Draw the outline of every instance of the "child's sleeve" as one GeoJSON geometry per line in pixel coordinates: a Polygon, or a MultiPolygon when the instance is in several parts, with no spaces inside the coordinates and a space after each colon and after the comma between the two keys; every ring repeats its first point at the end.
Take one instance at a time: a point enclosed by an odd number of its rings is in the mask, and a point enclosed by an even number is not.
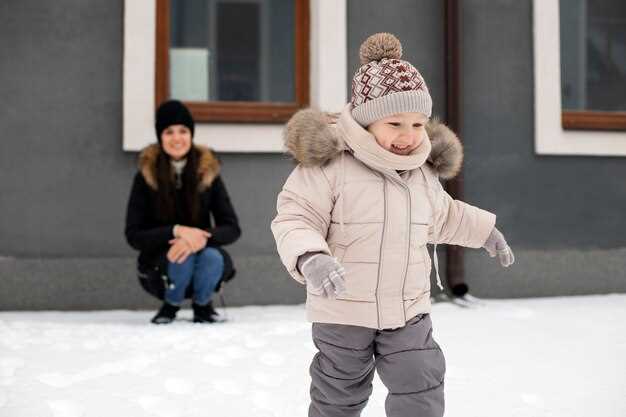
{"type": "Polygon", "coordinates": [[[451,244],[473,248],[481,248],[496,224],[496,215],[461,201],[453,199],[443,188],[440,182],[436,180],[435,191],[435,213],[433,213],[434,222],[432,232],[429,237],[429,243],[441,244],[439,243],[451,244]]]}
{"type": "Polygon", "coordinates": [[[308,252],[320,252],[331,255],[326,239],[331,217],[331,212],[334,204],[332,188],[322,168],[318,167],[303,167],[299,165],[290,175],[278,196],[277,203],[277,215],[271,223],[271,229],[275,238],[278,252],[282,262],[294,279],[303,284],[305,283],[305,279],[296,268],[298,257],[308,252]]]}

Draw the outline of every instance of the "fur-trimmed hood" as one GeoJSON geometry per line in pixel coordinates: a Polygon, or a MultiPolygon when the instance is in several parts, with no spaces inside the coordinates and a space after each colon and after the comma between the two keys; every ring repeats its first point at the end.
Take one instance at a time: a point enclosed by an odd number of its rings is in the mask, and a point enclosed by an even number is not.
{"type": "MultiPolygon", "coordinates": [[[[334,126],[338,115],[327,113],[312,109],[304,109],[299,111],[289,120],[284,131],[284,141],[288,152],[299,162],[306,166],[314,166],[323,165],[348,148],[334,126]]],[[[437,120],[433,118],[426,126],[427,133],[431,141],[432,149],[428,158],[428,162],[442,179],[450,179],[456,176],[461,169],[463,158],[463,149],[460,141],[455,133],[437,120]]]]}
{"type": "MultiPolygon", "coordinates": [[[[220,164],[217,158],[209,148],[201,145],[192,145],[199,151],[198,176],[200,179],[199,185],[199,190],[202,191],[210,187],[214,179],[219,175],[220,169],[220,164]]],[[[151,144],[143,149],[140,153],[138,163],[140,172],[148,185],[154,190],[158,189],[156,170],[156,162],[159,154],[162,150],[158,144],[151,144]]]]}

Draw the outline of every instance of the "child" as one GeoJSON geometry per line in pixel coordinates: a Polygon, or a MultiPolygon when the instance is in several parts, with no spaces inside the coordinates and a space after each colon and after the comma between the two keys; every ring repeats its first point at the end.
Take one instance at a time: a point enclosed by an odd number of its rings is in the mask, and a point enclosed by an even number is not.
{"type": "Polygon", "coordinates": [[[375,368],[389,392],[385,404],[387,416],[442,416],[444,411],[443,387],[445,363],[440,347],[433,339],[430,316],[430,259],[426,243],[446,243],[475,248],[483,247],[506,267],[514,262],[513,254],[502,235],[495,227],[495,215],[452,198],[444,191],[438,179],[453,177],[460,168],[462,153],[458,139],[443,125],[430,121],[432,101],[423,78],[410,63],[401,59],[401,44],[393,35],[382,33],[371,36],[361,46],[361,66],[352,80],[352,98],[334,124],[329,116],[307,109],[294,115],[286,129],[286,146],[300,163],[291,174],[278,197],[278,214],[271,224],[279,254],[289,273],[307,288],[307,316],[312,323],[312,336],[318,351],[309,367],[312,379],[309,417],[359,416],[372,391],[372,381],[375,368]]]}

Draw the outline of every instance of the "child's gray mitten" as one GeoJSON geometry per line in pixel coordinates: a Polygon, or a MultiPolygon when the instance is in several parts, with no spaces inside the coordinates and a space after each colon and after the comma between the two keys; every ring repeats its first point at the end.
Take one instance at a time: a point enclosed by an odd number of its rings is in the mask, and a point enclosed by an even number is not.
{"type": "Polygon", "coordinates": [[[503,267],[508,267],[514,263],[515,259],[514,255],[511,249],[508,245],[503,235],[498,229],[494,227],[491,233],[487,239],[483,247],[489,254],[492,258],[498,256],[500,262],[503,267]]]}
{"type": "Polygon", "coordinates": [[[298,262],[298,268],[306,280],[306,284],[309,292],[313,294],[330,298],[334,298],[344,293],[345,289],[345,279],[344,281],[345,270],[341,264],[335,258],[325,254],[317,252],[318,253],[308,253],[299,257],[298,262]]]}

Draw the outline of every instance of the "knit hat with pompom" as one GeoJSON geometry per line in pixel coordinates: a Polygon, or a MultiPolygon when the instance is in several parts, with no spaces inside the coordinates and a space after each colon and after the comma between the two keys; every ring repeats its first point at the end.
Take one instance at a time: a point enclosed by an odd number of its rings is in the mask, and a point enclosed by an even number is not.
{"type": "Polygon", "coordinates": [[[432,100],[424,79],[414,66],[402,59],[402,46],[400,42],[394,35],[387,33],[377,33],[367,38],[360,47],[360,61],[362,65],[355,74],[352,81],[352,116],[359,124],[365,127],[378,120],[394,114],[406,112],[420,112],[430,118],[432,110],[432,100]]]}

